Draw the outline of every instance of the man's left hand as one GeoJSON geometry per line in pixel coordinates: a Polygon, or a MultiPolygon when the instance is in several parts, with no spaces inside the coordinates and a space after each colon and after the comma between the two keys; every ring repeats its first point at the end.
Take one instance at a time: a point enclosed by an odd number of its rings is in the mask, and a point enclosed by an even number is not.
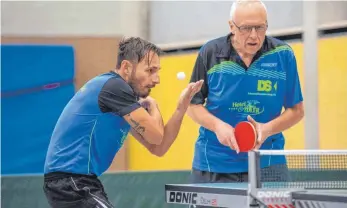
{"type": "Polygon", "coordinates": [[[252,123],[256,130],[257,134],[257,141],[255,146],[254,149],[259,149],[265,140],[271,135],[270,131],[271,129],[267,124],[256,122],[251,116],[247,116],[247,120],[252,123]]]}
{"type": "Polygon", "coordinates": [[[157,108],[157,104],[156,100],[149,96],[145,97],[147,98],[140,98],[139,102],[143,108],[145,108],[148,112],[150,115],[154,108],[157,108]]]}

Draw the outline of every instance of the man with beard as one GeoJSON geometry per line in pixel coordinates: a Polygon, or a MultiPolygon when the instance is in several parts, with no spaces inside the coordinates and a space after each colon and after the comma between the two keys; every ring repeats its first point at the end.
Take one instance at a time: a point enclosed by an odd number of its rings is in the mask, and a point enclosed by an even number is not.
{"type": "Polygon", "coordinates": [[[102,185],[98,177],[108,169],[130,131],[151,153],[161,157],[169,148],[177,136],[184,116],[192,97],[201,89],[203,81],[198,81],[190,84],[181,94],[176,110],[166,125],[163,124],[163,120],[155,100],[147,96],[152,88],[159,84],[160,56],[160,49],[153,44],[139,38],[128,38],[120,42],[116,69],[108,73],[102,74],[90,80],[77,92],[64,109],[54,129],[48,149],[44,170],[44,191],[51,207],[67,208],[71,207],[100,207],[104,208],[113,207],[109,201],[102,185]]]}

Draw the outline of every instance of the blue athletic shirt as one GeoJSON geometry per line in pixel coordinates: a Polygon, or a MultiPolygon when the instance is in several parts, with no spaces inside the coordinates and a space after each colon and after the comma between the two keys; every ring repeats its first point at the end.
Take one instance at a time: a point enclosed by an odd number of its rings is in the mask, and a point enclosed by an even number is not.
{"type": "MultiPolygon", "coordinates": [[[[247,116],[250,115],[258,122],[265,123],[274,119],[280,115],[283,108],[290,108],[299,103],[303,100],[298,74],[296,60],[293,51],[289,45],[277,39],[270,37],[266,37],[262,47],[255,56],[250,66],[246,66],[233,48],[230,41],[231,34],[207,42],[200,50],[192,74],[191,79],[192,83],[201,79],[205,80],[204,84],[200,92],[196,94],[192,100],[191,104],[203,104],[210,113],[218,118],[234,127],[238,123],[242,121],[247,121],[247,116]]],[[[200,127],[198,138],[196,142],[193,163],[193,168],[199,170],[220,173],[248,172],[248,160],[247,153],[237,153],[229,147],[221,144],[218,140],[215,133],[203,127],[200,127]]],[[[260,149],[275,150],[283,150],[285,143],[284,135],[280,133],[267,138],[260,149]]],[[[269,166],[275,164],[285,164],[287,160],[282,156],[261,156],[261,167],[269,166]]]]}
{"type": "Polygon", "coordinates": [[[58,120],[50,140],[44,168],[44,173],[59,172],[86,174],[88,175],[93,174],[99,176],[107,170],[111,164],[116,154],[122,146],[130,129],[130,125],[121,117],[140,107],[138,99],[133,90],[119,75],[113,72],[109,72],[100,75],[87,82],[74,96],[67,104],[58,120]]]}

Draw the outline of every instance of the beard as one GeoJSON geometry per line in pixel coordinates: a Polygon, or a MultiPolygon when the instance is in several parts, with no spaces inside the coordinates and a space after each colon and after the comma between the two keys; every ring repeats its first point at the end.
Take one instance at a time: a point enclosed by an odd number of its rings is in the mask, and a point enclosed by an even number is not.
{"type": "Polygon", "coordinates": [[[129,84],[132,88],[137,96],[141,98],[147,98],[145,97],[149,96],[151,89],[146,87],[141,86],[139,83],[138,85],[139,81],[132,77],[129,81],[129,84]]]}
{"type": "Polygon", "coordinates": [[[139,90],[136,92],[139,97],[141,98],[145,98],[149,96],[151,89],[147,88],[141,91],[139,90]]]}

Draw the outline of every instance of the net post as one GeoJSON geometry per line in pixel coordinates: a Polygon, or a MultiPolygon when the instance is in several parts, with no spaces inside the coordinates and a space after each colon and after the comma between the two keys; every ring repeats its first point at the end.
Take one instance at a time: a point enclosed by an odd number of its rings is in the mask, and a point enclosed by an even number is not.
{"type": "Polygon", "coordinates": [[[257,151],[249,151],[248,154],[248,174],[249,178],[248,186],[249,184],[248,190],[248,194],[247,198],[248,198],[247,202],[249,207],[256,207],[259,205],[258,204],[255,198],[253,198],[257,196],[257,189],[261,188],[260,176],[261,172],[260,167],[260,153],[257,151]]]}

